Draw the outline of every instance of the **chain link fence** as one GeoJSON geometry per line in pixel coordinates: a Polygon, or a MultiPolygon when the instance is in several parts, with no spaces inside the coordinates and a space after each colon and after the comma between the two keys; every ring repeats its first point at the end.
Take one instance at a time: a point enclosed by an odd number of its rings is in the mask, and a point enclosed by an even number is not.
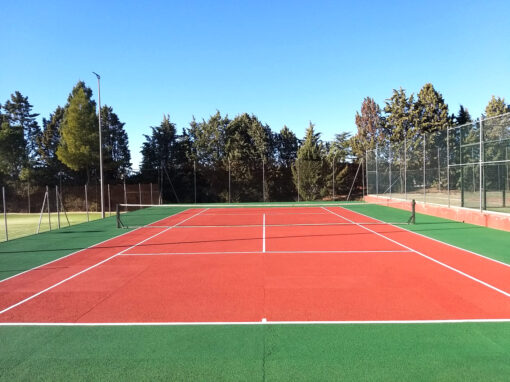
{"type": "Polygon", "coordinates": [[[367,193],[399,199],[414,199],[421,202],[501,212],[510,214],[510,113],[494,117],[482,118],[474,122],[459,126],[450,127],[445,131],[423,134],[411,138],[407,138],[402,142],[388,143],[366,153],[366,169],[367,193]]]}

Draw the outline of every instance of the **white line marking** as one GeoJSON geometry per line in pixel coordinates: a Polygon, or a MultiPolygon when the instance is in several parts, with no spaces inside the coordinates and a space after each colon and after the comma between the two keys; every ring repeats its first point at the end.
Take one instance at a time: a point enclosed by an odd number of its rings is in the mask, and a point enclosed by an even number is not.
{"type": "Polygon", "coordinates": [[[356,325],[379,324],[445,324],[468,323],[503,323],[510,322],[510,318],[504,318],[500,319],[448,319],[426,320],[382,320],[360,321],[266,321],[261,321],[205,322],[125,322],[103,323],[75,323],[71,322],[53,323],[25,322],[13,323],[0,323],[0,327],[3,326],[70,326],[85,327],[89,326],[93,327],[110,326],[208,326],[231,325],[356,325]]]}
{"type": "Polygon", "coordinates": [[[266,228],[265,221],[266,216],[267,215],[263,214],[263,247],[262,251],[263,253],[266,252],[266,228]]]}
{"type": "MultiPolygon", "coordinates": [[[[395,228],[404,230],[408,232],[434,241],[469,253],[491,261],[505,266],[510,268],[510,264],[489,257],[475,252],[440,240],[425,235],[414,231],[409,230],[403,227],[397,226],[391,223],[386,223],[380,220],[361,213],[354,210],[346,209],[350,211],[374,220],[378,222],[373,224],[382,224],[380,223],[386,224],[395,228]]],[[[474,227],[479,228],[487,228],[483,227],[474,225],[474,227]]],[[[456,221],[452,221],[452,223],[457,223],[464,224],[456,221]]],[[[362,223],[365,224],[367,223],[362,223]]]]}
{"type": "MultiPolygon", "coordinates": [[[[113,237],[100,242],[86,248],[81,249],[64,256],[58,258],[34,267],[4,279],[0,280],[0,284],[1,283],[26,273],[43,267],[57,261],[64,259],[68,257],[90,249],[93,249],[98,246],[107,242],[128,234],[132,233],[141,229],[145,228],[147,227],[140,227],[113,237]]],[[[171,216],[176,216],[182,213],[188,211],[186,210],[177,213],[171,216]]],[[[158,221],[158,222],[162,220],[169,218],[167,217],[158,221]]]]}
{"type": "MultiPolygon", "coordinates": [[[[121,251],[77,273],[72,275],[61,281],[18,302],[0,311],[0,315],[20,305],[25,303],[42,294],[72,279],[102,264],[139,245],[173,228],[174,227],[168,227],[168,228],[149,237],[137,243],[132,246],[121,251]]],[[[196,216],[205,211],[204,209],[196,214],[176,224],[176,225],[181,223],[196,216]]]]}
{"type": "MultiPolygon", "coordinates": [[[[369,254],[386,253],[390,254],[397,253],[413,253],[413,251],[407,250],[337,250],[327,250],[305,251],[267,251],[266,249],[265,253],[276,254],[332,254],[336,253],[355,254],[369,254]]],[[[260,251],[233,251],[223,252],[220,251],[216,252],[175,252],[153,253],[124,253],[120,256],[161,256],[184,255],[214,255],[243,254],[256,254],[263,253],[260,251]]]]}
{"type": "MultiPolygon", "coordinates": [[[[350,221],[358,226],[379,236],[394,243],[415,253],[434,262],[447,268],[468,278],[489,288],[510,298],[510,293],[509,293],[494,286],[470,275],[440,261],[422,253],[416,250],[386,236],[371,229],[342,216],[331,211],[326,208],[324,209],[337,216],[343,219],[350,221]]],[[[356,213],[355,211],[348,211],[356,213]]]]}

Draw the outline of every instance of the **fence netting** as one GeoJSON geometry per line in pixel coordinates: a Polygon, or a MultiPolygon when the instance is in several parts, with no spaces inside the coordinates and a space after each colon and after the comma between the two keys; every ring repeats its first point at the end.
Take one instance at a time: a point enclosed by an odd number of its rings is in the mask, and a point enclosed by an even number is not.
{"type": "Polygon", "coordinates": [[[468,124],[450,127],[445,130],[408,137],[399,142],[380,143],[376,149],[368,151],[366,155],[366,169],[367,193],[402,199],[414,199],[422,202],[510,213],[510,113],[494,117],[483,118],[468,124]]]}

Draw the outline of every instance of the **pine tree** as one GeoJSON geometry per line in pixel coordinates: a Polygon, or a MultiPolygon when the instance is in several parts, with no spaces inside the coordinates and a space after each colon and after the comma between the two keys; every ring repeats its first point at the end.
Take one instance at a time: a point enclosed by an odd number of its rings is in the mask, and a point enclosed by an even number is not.
{"type": "Polygon", "coordinates": [[[383,110],[386,114],[384,124],[385,133],[392,142],[402,142],[406,138],[411,138],[419,133],[416,129],[418,117],[413,94],[408,97],[407,96],[404,89],[400,88],[400,90],[393,90],[393,93],[390,99],[386,100],[386,105],[383,110]]]}
{"type": "Polygon", "coordinates": [[[276,162],[273,186],[272,197],[274,200],[281,201],[288,201],[294,199],[296,194],[292,174],[292,166],[296,159],[299,142],[295,134],[285,125],[275,137],[276,162]]]}
{"type": "Polygon", "coordinates": [[[466,124],[472,122],[472,119],[469,112],[467,108],[466,108],[462,105],[461,104],[457,115],[454,117],[455,123],[458,126],[466,124]]]}
{"type": "Polygon", "coordinates": [[[486,117],[492,117],[504,114],[510,111],[510,107],[506,105],[505,100],[504,98],[496,97],[493,95],[491,99],[486,107],[485,111],[486,117]]]}
{"type": "Polygon", "coordinates": [[[292,169],[293,173],[294,184],[298,190],[300,196],[305,200],[314,200],[319,197],[323,186],[323,146],[320,140],[320,133],[316,133],[314,129],[314,125],[310,122],[309,126],[302,144],[298,151],[297,159],[292,169]]]}
{"type": "Polygon", "coordinates": [[[26,153],[24,135],[21,125],[11,126],[6,115],[1,113],[1,104],[0,106],[0,180],[16,180],[24,164],[26,163],[25,158],[26,153]]]}
{"type": "Polygon", "coordinates": [[[37,141],[39,158],[42,166],[48,175],[47,177],[56,179],[59,172],[66,168],[58,158],[56,153],[60,142],[60,132],[64,117],[65,109],[59,106],[58,106],[54,113],[50,114],[49,119],[43,118],[43,131],[38,137],[37,141]]]}
{"type": "Polygon", "coordinates": [[[76,171],[85,170],[87,175],[87,184],[90,179],[90,169],[97,167],[99,153],[98,142],[98,119],[96,113],[96,106],[95,102],[91,100],[92,92],[90,88],[87,88],[83,82],[78,82],[69,96],[67,105],[64,114],[64,119],[60,130],[61,134],[61,138],[57,151],[57,156],[61,162],[70,168],[76,171]]]}
{"type": "MultiPolygon", "coordinates": [[[[13,128],[22,130],[26,147],[23,160],[25,162],[23,167],[33,167],[36,163],[38,159],[37,142],[38,137],[41,133],[40,128],[35,118],[40,114],[32,113],[32,106],[29,102],[27,97],[23,96],[19,91],[16,91],[5,104],[4,107],[5,112],[4,116],[8,121],[10,126],[13,128]]],[[[13,162],[20,160],[13,158],[13,162]]]]}
{"type": "Polygon", "coordinates": [[[130,158],[131,158],[128,146],[128,137],[124,129],[125,123],[121,122],[118,117],[113,111],[113,108],[106,105],[101,108],[101,114],[103,142],[103,154],[106,178],[116,181],[121,179],[121,177],[129,172],[131,168],[130,158]]]}
{"type": "Polygon", "coordinates": [[[357,134],[351,142],[353,146],[354,153],[359,157],[364,157],[366,150],[372,150],[376,147],[376,143],[382,139],[384,135],[383,126],[383,120],[381,117],[381,110],[379,106],[373,98],[367,97],[363,100],[360,113],[356,112],[355,123],[357,127],[357,134]]]}
{"type": "Polygon", "coordinates": [[[421,133],[430,133],[438,131],[445,131],[451,122],[448,112],[448,106],[445,102],[441,94],[435,90],[432,84],[426,83],[422,88],[418,94],[417,102],[414,108],[417,114],[417,118],[415,120],[416,124],[415,128],[421,133]]]}

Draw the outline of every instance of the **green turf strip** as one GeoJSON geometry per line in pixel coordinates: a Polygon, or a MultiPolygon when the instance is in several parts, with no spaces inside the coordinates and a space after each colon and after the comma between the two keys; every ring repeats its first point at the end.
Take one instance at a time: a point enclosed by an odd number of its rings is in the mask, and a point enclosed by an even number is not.
{"type": "MultiPolygon", "coordinates": [[[[459,324],[294,325],[153,327],[0,327],[0,380],[111,380],[290,381],[328,380],[367,381],[510,381],[510,323],[464,323],[459,324]]],[[[67,229],[0,244],[0,273],[3,278],[124,232],[116,229],[114,218],[75,226],[67,229]]],[[[510,233],[419,215],[416,224],[404,228],[510,263],[510,233]]],[[[363,213],[390,221],[401,221],[409,213],[377,206],[364,206],[363,213]]]]}
{"type": "Polygon", "coordinates": [[[103,380],[122,381],[126,380],[219,381],[311,381],[392,381],[401,380],[424,381],[507,381],[510,377],[510,323],[498,324],[471,324],[347,325],[204,326],[186,327],[0,327],[0,380],[103,380]]]}

